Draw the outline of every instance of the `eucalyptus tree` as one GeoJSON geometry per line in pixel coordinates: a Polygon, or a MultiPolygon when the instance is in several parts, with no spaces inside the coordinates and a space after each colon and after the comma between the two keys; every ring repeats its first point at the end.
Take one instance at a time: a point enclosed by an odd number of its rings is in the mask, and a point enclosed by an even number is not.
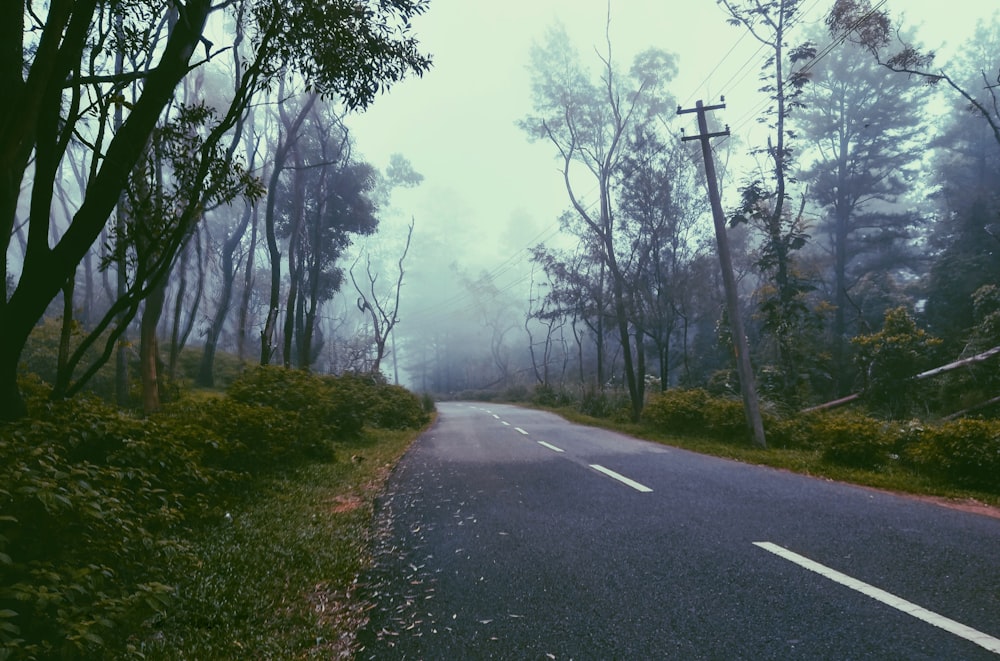
{"type": "Polygon", "coordinates": [[[296,181],[302,180],[310,194],[305,196],[301,206],[302,222],[297,224],[298,238],[289,236],[289,245],[296,244],[295,254],[289,247],[290,282],[285,331],[286,354],[293,352],[298,365],[306,369],[313,361],[318,348],[313,346],[319,306],[333,297],[343,284],[344,272],[339,262],[356,237],[373,235],[379,225],[378,206],[373,196],[378,174],[372,165],[355,157],[347,128],[339,121],[331,122],[329,117],[322,118],[310,124],[312,140],[297,145],[302,150],[308,143],[312,148],[304,170],[296,171],[296,181]],[[294,301],[291,293],[297,291],[294,301]],[[291,267],[294,256],[295,269],[291,267]]]}
{"type": "Polygon", "coordinates": [[[909,82],[880,68],[863,49],[848,41],[828,52],[810,71],[810,82],[801,96],[802,106],[796,113],[792,122],[804,147],[799,177],[809,185],[809,200],[820,209],[816,238],[832,255],[833,369],[837,395],[847,394],[851,384],[847,354],[849,337],[861,330],[850,310],[863,308],[855,287],[873,273],[918,273],[913,246],[918,216],[906,202],[917,181],[917,167],[927,145],[920,139],[927,134],[918,92],[909,82]]]}
{"type": "MultiPolygon", "coordinates": [[[[53,0],[47,3],[14,0],[0,4],[0,79],[9,99],[0,110],[0,255],[5,275],[16,273],[16,286],[10,296],[0,297],[0,419],[14,419],[26,413],[17,384],[18,360],[29,334],[103,230],[183,78],[231,47],[224,30],[212,30],[212,40],[205,38],[208,21],[236,16],[246,21],[249,49],[242,85],[203,136],[202,146],[189,158],[207,176],[211,159],[207,156],[221,144],[253,98],[278,71],[297,71],[320,93],[339,96],[348,107],[365,107],[381,89],[411,72],[421,73],[430,61],[418,52],[408,19],[426,9],[422,0],[386,0],[375,4],[345,0],[276,0],[167,3],[151,0],[104,2],[97,0],[53,0]],[[88,179],[70,223],[56,240],[49,240],[54,181],[71,145],[89,153],[88,179]],[[8,262],[8,248],[21,212],[27,215],[26,247],[20,265],[8,262]],[[122,104],[122,90],[132,84],[139,90],[134,103],[122,104]],[[115,61],[125,48],[130,67],[116,70],[115,61]],[[116,108],[124,119],[116,129],[112,120],[116,108]]],[[[195,208],[202,193],[202,175],[188,193],[186,206],[195,208]]],[[[162,278],[173,260],[166,254],[150,281],[162,278]]],[[[162,247],[176,253],[183,241],[172,241],[162,247]]],[[[189,228],[178,227],[178,238],[189,228]]]]}
{"type": "Polygon", "coordinates": [[[594,78],[571,43],[564,27],[557,25],[548,29],[542,42],[533,44],[530,55],[534,112],[521,121],[521,125],[531,138],[551,142],[560,160],[566,191],[583,233],[593,238],[609,281],[614,324],[622,351],[624,378],[630,396],[632,417],[638,419],[644,402],[645,374],[642,330],[635,325],[631,307],[634,283],[627,273],[627,262],[632,255],[620,255],[620,222],[616,210],[616,176],[621,167],[629,131],[638,124],[651,123],[672,104],[664,88],[677,71],[674,56],[653,48],[637,54],[627,75],[622,74],[614,62],[610,34],[606,35],[605,48],[598,54],[599,74],[594,78]],[[584,190],[596,188],[597,202],[592,206],[584,200],[584,190]]]}

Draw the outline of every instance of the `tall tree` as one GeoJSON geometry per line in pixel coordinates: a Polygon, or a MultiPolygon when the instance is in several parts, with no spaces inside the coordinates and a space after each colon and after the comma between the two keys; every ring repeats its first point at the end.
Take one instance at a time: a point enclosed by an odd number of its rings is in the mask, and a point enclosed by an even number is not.
{"type": "Polygon", "coordinates": [[[629,130],[636,125],[649,121],[670,104],[663,88],[677,71],[673,56],[656,49],[644,51],[636,57],[628,75],[621,75],[612,58],[609,14],[605,48],[599,56],[600,74],[595,82],[583,66],[563,26],[549,28],[543,42],[534,44],[531,53],[531,66],[534,113],[520,123],[530,137],[549,141],[555,147],[561,161],[565,188],[582,230],[594,239],[609,278],[617,337],[622,349],[624,377],[631,403],[632,418],[638,419],[644,402],[645,370],[642,331],[633,315],[634,282],[628,277],[626,261],[633,255],[621,255],[619,242],[620,222],[616,215],[615,177],[621,166],[629,130]],[[576,171],[588,174],[589,185],[596,187],[598,198],[596,209],[583,200],[576,171]]]}
{"type": "Polygon", "coordinates": [[[665,142],[648,127],[638,127],[630,138],[619,176],[621,190],[619,206],[621,215],[630,221],[625,226],[625,236],[636,248],[637,257],[632,266],[636,281],[634,306],[637,314],[642,316],[645,333],[656,349],[661,389],[667,388],[671,367],[671,350],[676,332],[682,321],[681,309],[685,285],[685,266],[692,259],[696,245],[693,235],[694,222],[705,210],[702,196],[695,196],[696,185],[693,175],[697,172],[686,151],[681,149],[676,138],[665,142]]]}
{"type": "MultiPolygon", "coordinates": [[[[17,384],[18,360],[31,330],[100,235],[177,86],[184,77],[228,47],[203,39],[208,19],[244,3],[195,0],[183,3],[151,3],[140,0],[106,3],[95,0],[56,0],[43,4],[18,0],[0,4],[1,35],[0,77],[9,98],[0,110],[0,255],[5,275],[14,271],[6,256],[22,196],[28,198],[28,237],[14,292],[0,298],[0,419],[18,418],[26,412],[17,384]],[[49,240],[54,181],[71,142],[92,150],[94,167],[69,226],[55,242],[49,240]],[[119,98],[124,85],[136,83],[142,88],[118,130],[109,135],[110,110],[119,98]],[[119,47],[131,48],[138,67],[116,73],[113,61],[119,47]],[[116,43],[112,36],[116,24],[125,25],[122,34],[137,37],[126,43],[116,43]],[[166,25],[162,40],[147,41],[150,25],[166,25]],[[29,162],[33,164],[33,178],[24,182],[29,162]],[[200,44],[206,53],[191,63],[200,44]],[[103,102],[91,106],[93,97],[103,102]]],[[[283,2],[267,0],[253,3],[254,11],[244,14],[254,38],[243,85],[217,123],[218,139],[232,126],[254,96],[277,70],[299,70],[322,93],[337,94],[351,107],[366,106],[380,89],[409,73],[425,71],[430,61],[417,52],[408,19],[426,8],[422,0],[387,0],[374,7],[351,0],[283,2]]]]}
{"type": "MultiPolygon", "coordinates": [[[[974,63],[977,67],[972,77],[963,70],[949,71],[936,64],[934,50],[925,50],[910,41],[894,22],[888,11],[881,8],[883,2],[873,7],[870,0],[836,0],[825,21],[833,36],[852,40],[868,49],[879,64],[892,71],[915,77],[932,86],[943,83],[968,104],[969,109],[988,124],[991,137],[1000,146],[1000,71],[995,51],[974,63]]],[[[980,21],[978,38],[983,39],[987,23],[980,21]]],[[[996,26],[995,19],[988,24],[996,26]]]]}
{"type": "Polygon", "coordinates": [[[911,243],[916,217],[901,201],[914,186],[916,162],[923,152],[917,139],[924,131],[917,91],[903,78],[892,75],[877,66],[863,49],[851,43],[843,43],[810,69],[811,80],[801,97],[803,105],[793,118],[792,124],[800,133],[803,150],[801,179],[808,183],[811,201],[822,209],[817,228],[825,237],[833,263],[833,360],[834,396],[846,395],[853,383],[847,354],[849,337],[859,332],[858,322],[850,323],[857,293],[851,291],[870,274],[899,272],[913,266],[911,243]]]}
{"type": "Polygon", "coordinates": [[[264,221],[266,242],[270,263],[270,283],[268,311],[261,334],[260,365],[270,364],[275,351],[274,342],[281,307],[281,273],[282,255],[278,240],[277,226],[279,213],[278,206],[281,195],[280,183],[299,139],[303,126],[310,111],[319,97],[315,94],[306,94],[293,116],[285,107],[292,104],[285,94],[286,79],[282,78],[278,88],[278,110],[280,121],[279,131],[272,161],[268,189],[264,221]]]}
{"type": "Polygon", "coordinates": [[[800,369],[794,345],[811,320],[803,301],[803,294],[812,286],[794,264],[794,254],[805,245],[807,237],[801,212],[792,207],[793,131],[787,126],[794,109],[802,106],[800,96],[809,78],[802,67],[795,69],[795,65],[806,62],[815,56],[816,50],[811,42],[806,41],[793,47],[791,43],[802,7],[802,0],[717,0],[729,16],[729,22],[748,31],[764,50],[764,59],[760,70],[761,90],[773,101],[766,114],[760,119],[770,130],[765,147],[754,148],[753,153],[764,157],[761,177],[750,181],[742,188],[742,202],[732,217],[731,224],[748,222],[760,229],[763,238],[757,267],[773,282],[772,293],[762,296],[760,311],[765,328],[774,339],[774,346],[786,383],[781,389],[784,396],[795,398],[800,369]]]}

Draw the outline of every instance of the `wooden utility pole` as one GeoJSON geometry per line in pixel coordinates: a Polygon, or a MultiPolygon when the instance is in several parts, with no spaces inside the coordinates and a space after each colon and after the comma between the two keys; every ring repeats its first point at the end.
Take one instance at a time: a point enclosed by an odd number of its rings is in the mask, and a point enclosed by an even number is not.
{"type": "Polygon", "coordinates": [[[728,125],[724,131],[709,133],[707,123],[706,112],[713,110],[725,108],[724,100],[719,105],[705,106],[700,99],[694,109],[677,109],[678,114],[697,112],[700,135],[683,137],[682,141],[695,140],[701,141],[721,268],[732,337],[737,359],[737,367],[747,423],[752,432],[756,444],[766,448],[766,442],[753,371],[750,360],[748,344],[739,309],[739,300],[729,247],[724,214],[722,208],[710,138],[730,135],[728,125]]]}

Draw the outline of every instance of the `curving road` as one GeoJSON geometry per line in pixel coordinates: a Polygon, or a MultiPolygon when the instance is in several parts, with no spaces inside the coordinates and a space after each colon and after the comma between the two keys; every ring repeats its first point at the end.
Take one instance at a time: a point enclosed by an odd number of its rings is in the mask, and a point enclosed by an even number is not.
{"type": "Polygon", "coordinates": [[[392,476],[379,508],[381,539],[368,586],[376,603],[359,659],[395,659],[996,659],[1000,658],[1000,520],[962,512],[907,498],[696,454],[574,424],[550,413],[497,404],[441,403],[438,423],[416,442],[392,476]]]}

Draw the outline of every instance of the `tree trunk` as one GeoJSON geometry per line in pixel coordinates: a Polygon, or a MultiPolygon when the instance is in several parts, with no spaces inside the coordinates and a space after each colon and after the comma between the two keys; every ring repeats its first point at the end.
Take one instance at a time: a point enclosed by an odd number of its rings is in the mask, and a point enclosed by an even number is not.
{"type": "MultiPolygon", "coordinates": [[[[280,268],[281,256],[275,233],[276,193],[281,173],[298,136],[298,132],[307,115],[319,97],[315,94],[309,94],[293,121],[284,114],[279,104],[279,113],[281,114],[284,134],[276,150],[272,165],[273,170],[269,184],[265,217],[265,233],[271,264],[271,281],[268,313],[261,335],[261,346],[260,365],[269,364],[273,354],[274,332],[278,322],[281,294],[280,288],[281,284],[280,268]]],[[[279,96],[284,97],[284,85],[283,80],[279,88],[279,96]]]]}
{"type": "Polygon", "coordinates": [[[241,363],[246,359],[246,342],[249,331],[249,306],[254,284],[254,277],[255,257],[258,235],[258,214],[256,204],[252,213],[251,236],[244,273],[241,301],[239,308],[237,328],[237,356],[241,363]]]}
{"type": "MultiPolygon", "coordinates": [[[[222,266],[222,287],[212,320],[207,332],[203,353],[195,383],[200,386],[209,388],[214,387],[214,362],[218,341],[229,311],[236,279],[239,269],[239,264],[236,258],[236,251],[244,236],[252,215],[252,207],[248,204],[245,208],[239,224],[223,244],[221,252],[222,266]]],[[[242,318],[246,319],[244,311],[242,318]]]]}
{"type": "Polygon", "coordinates": [[[161,404],[160,400],[159,385],[157,327],[163,311],[166,293],[166,277],[161,282],[153,287],[145,301],[145,306],[141,322],[140,335],[140,370],[142,390],[142,406],[144,414],[148,415],[159,410],[161,404]]]}
{"type": "MultiPolygon", "coordinates": [[[[185,5],[186,19],[172,28],[159,63],[147,76],[142,94],[133,106],[130,116],[113,138],[105,154],[101,168],[90,182],[79,209],[57,245],[48,248],[47,233],[39,227],[49,220],[33,213],[30,221],[39,231],[29,231],[29,246],[23,262],[21,276],[17,288],[2,310],[3,321],[0,330],[0,419],[11,419],[24,415],[25,409],[17,385],[17,366],[23,349],[32,329],[99,235],[116,204],[129,174],[145,148],[147,140],[179,81],[187,74],[189,60],[201,36],[206,18],[212,7],[210,0],[192,0],[185,5]]],[[[5,133],[0,141],[4,157],[0,159],[0,178],[5,184],[0,193],[0,228],[9,229],[15,211],[21,177],[10,171],[17,166],[18,154],[9,154],[8,146],[29,143],[21,136],[14,139],[5,133]]],[[[57,104],[61,101],[60,91],[64,77],[61,70],[51,78],[52,96],[57,104]]],[[[32,190],[50,187],[53,183],[36,178],[32,190]]]]}

